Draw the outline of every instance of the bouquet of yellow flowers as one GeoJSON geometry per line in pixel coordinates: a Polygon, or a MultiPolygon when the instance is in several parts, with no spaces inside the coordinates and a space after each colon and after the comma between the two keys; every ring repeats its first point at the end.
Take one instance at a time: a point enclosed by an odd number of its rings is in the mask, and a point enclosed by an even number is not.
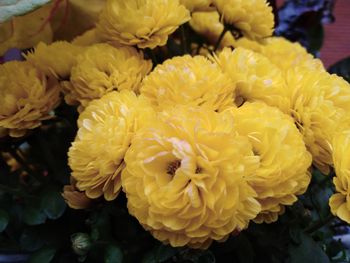
{"type": "Polygon", "coordinates": [[[0,251],[20,251],[33,262],[229,262],[308,262],[310,253],[320,262],[344,262],[335,260],[348,257],[341,241],[319,238],[326,230],[335,235],[332,225],[350,223],[350,84],[340,76],[328,73],[321,62],[299,44],[273,34],[275,21],[272,6],[265,0],[117,0],[52,1],[25,15],[4,19],[0,25],[0,33],[4,32],[4,41],[0,43],[0,56],[10,48],[22,49],[17,61],[5,59],[0,66],[0,143],[2,154],[0,176],[0,251]]]}

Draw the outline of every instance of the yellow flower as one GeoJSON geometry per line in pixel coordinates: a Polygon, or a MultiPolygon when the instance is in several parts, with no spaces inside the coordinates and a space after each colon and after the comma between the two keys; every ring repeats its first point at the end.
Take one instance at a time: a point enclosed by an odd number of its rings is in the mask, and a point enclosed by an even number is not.
{"type": "Polygon", "coordinates": [[[96,28],[95,28],[88,30],[81,35],[80,35],[73,39],[72,43],[73,45],[84,46],[89,46],[94,44],[101,43],[102,41],[100,38],[100,37],[97,32],[96,28]]]}
{"type": "Polygon", "coordinates": [[[253,154],[247,138],[238,135],[234,127],[234,122],[230,114],[217,113],[200,107],[192,108],[184,106],[177,106],[158,117],[158,121],[147,127],[138,131],[125,157],[126,167],[122,174],[122,186],[127,196],[129,213],[137,218],[144,228],[150,231],[154,237],[165,243],[169,243],[175,247],[187,245],[196,248],[207,248],[213,240],[225,240],[232,231],[239,231],[247,227],[250,220],[254,218],[260,211],[260,205],[255,199],[256,193],[248,184],[245,178],[251,175],[258,165],[258,160],[253,154]]]}
{"type": "Polygon", "coordinates": [[[209,11],[213,9],[212,4],[213,1],[211,0],[180,0],[180,4],[184,5],[188,10],[192,12],[197,11],[209,11]]]}
{"type": "Polygon", "coordinates": [[[350,224],[350,163],[350,129],[349,122],[347,119],[347,127],[343,126],[334,138],[333,143],[333,156],[334,164],[336,175],[333,180],[336,188],[336,193],[330,198],[329,203],[332,213],[340,218],[350,224]]]}
{"type": "Polygon", "coordinates": [[[140,83],[144,76],[151,70],[152,64],[149,60],[144,60],[142,52],[137,52],[137,50],[131,47],[124,47],[116,48],[106,44],[97,44],[87,48],[85,52],[77,57],[77,65],[72,69],[70,81],[70,85],[65,86],[65,98],[68,104],[74,104],[78,102],[85,107],[91,100],[99,98],[109,92],[116,90],[129,90],[138,91],[140,83]]]}
{"type": "Polygon", "coordinates": [[[350,85],[343,79],[335,75],[331,75],[323,71],[319,71],[305,70],[305,68],[297,68],[287,71],[287,84],[290,95],[291,103],[291,114],[294,118],[296,124],[303,135],[306,146],[312,155],[314,163],[323,173],[328,174],[330,165],[332,165],[332,149],[331,145],[335,132],[335,127],[338,125],[341,118],[350,111],[350,85]]]}
{"type": "Polygon", "coordinates": [[[70,179],[70,185],[65,185],[63,189],[62,197],[63,197],[70,208],[77,209],[85,209],[91,206],[92,201],[91,199],[87,197],[85,193],[80,191],[76,188],[76,182],[72,176],[70,179]]]}
{"type": "Polygon", "coordinates": [[[311,165],[312,161],[311,155],[306,149],[302,136],[295,125],[293,119],[276,108],[267,105],[261,102],[255,102],[253,103],[246,103],[242,106],[232,111],[238,133],[243,136],[247,136],[252,144],[255,155],[259,157],[260,161],[260,165],[253,176],[248,177],[248,181],[258,195],[257,199],[260,203],[262,207],[262,214],[256,221],[260,223],[264,221],[268,223],[276,221],[279,214],[285,205],[292,205],[297,199],[297,195],[303,194],[306,190],[310,181],[310,174],[308,170],[311,165]]]}
{"type": "Polygon", "coordinates": [[[272,35],[274,24],[274,17],[272,12],[272,8],[267,4],[266,0],[213,0],[214,4],[217,8],[219,12],[222,16],[224,21],[228,24],[241,31],[244,36],[254,39],[264,38],[272,35]]]}
{"type": "Polygon", "coordinates": [[[202,56],[197,56],[193,57],[187,55],[180,57],[175,57],[166,61],[162,64],[157,66],[144,80],[140,88],[141,93],[151,101],[154,106],[161,110],[169,106],[178,105],[202,106],[212,110],[221,111],[233,105],[234,87],[228,77],[222,73],[219,67],[202,56]]]}
{"type": "Polygon", "coordinates": [[[252,40],[248,38],[244,37],[240,37],[242,38],[237,39],[234,44],[233,46],[236,48],[240,47],[251,50],[258,53],[262,53],[262,50],[266,41],[266,39],[262,39],[258,41],[252,40]]]}
{"type": "Polygon", "coordinates": [[[297,67],[303,67],[310,70],[316,70],[325,71],[322,63],[319,59],[315,59],[312,55],[307,52],[305,48],[298,43],[294,43],[282,37],[271,37],[263,39],[258,42],[243,37],[235,41],[234,46],[235,48],[242,47],[259,53],[263,55],[269,59],[273,64],[280,68],[283,72],[287,71],[292,68],[297,67]]]}
{"type": "Polygon", "coordinates": [[[22,137],[29,129],[33,129],[41,125],[41,120],[46,120],[52,117],[51,111],[59,104],[59,90],[56,84],[50,79],[46,79],[45,75],[39,71],[27,62],[22,62],[12,61],[4,64],[0,65],[0,130],[1,137],[8,134],[12,137],[22,137]]]}
{"type": "Polygon", "coordinates": [[[298,43],[293,43],[286,39],[281,37],[272,37],[267,39],[266,39],[261,51],[263,55],[267,57],[270,61],[284,71],[288,70],[295,67],[305,67],[305,69],[316,70],[324,70],[323,64],[319,59],[315,59],[312,55],[307,52],[305,48],[298,43]]]}
{"type": "Polygon", "coordinates": [[[89,198],[97,198],[103,195],[106,200],[111,200],[115,199],[119,192],[121,187],[121,181],[120,174],[124,167],[124,156],[130,144],[136,130],[141,126],[148,121],[148,117],[152,115],[152,111],[146,100],[137,97],[132,91],[124,90],[119,93],[114,91],[104,96],[100,99],[92,101],[86,109],[80,115],[78,121],[79,130],[76,138],[68,152],[69,160],[69,164],[72,170],[72,175],[77,182],[76,185],[79,190],[84,191],[89,198]]]}
{"type": "Polygon", "coordinates": [[[182,5],[180,5],[178,0],[108,0],[105,8],[101,14],[99,22],[97,26],[98,31],[103,39],[118,45],[136,45],[140,48],[154,48],[157,46],[162,46],[166,44],[169,35],[173,33],[180,25],[186,22],[190,19],[190,12],[182,5]]]}
{"type": "MultiPolygon", "coordinates": [[[[193,13],[190,21],[190,25],[197,33],[202,35],[206,37],[209,42],[214,45],[218,42],[219,37],[224,29],[224,25],[220,21],[218,12],[214,11],[215,12],[197,12],[193,13]]],[[[233,46],[235,41],[234,37],[230,32],[226,32],[226,33],[220,43],[221,47],[229,46],[233,46]]]]}
{"type": "MultiPolygon", "coordinates": [[[[285,206],[283,205],[277,205],[274,207],[269,208],[269,210],[266,210],[258,214],[256,218],[255,217],[254,222],[259,224],[264,223],[265,223],[269,224],[277,221],[279,216],[285,213],[285,206]]],[[[263,201],[260,200],[260,203],[263,204],[263,201]]]]}
{"type": "Polygon", "coordinates": [[[226,47],[218,56],[213,58],[227,76],[231,79],[232,83],[236,86],[236,97],[235,101],[237,106],[239,106],[246,101],[263,101],[269,105],[279,107],[283,112],[288,112],[289,108],[289,100],[284,77],[279,68],[274,65],[266,58],[262,55],[243,48],[237,48],[233,51],[226,47]]]}
{"type": "Polygon", "coordinates": [[[76,65],[78,55],[83,52],[83,48],[64,41],[57,41],[50,45],[48,45],[42,42],[38,44],[33,52],[26,55],[26,59],[37,68],[48,76],[53,76],[61,80],[65,80],[69,79],[71,73],[72,67],[76,65]]]}

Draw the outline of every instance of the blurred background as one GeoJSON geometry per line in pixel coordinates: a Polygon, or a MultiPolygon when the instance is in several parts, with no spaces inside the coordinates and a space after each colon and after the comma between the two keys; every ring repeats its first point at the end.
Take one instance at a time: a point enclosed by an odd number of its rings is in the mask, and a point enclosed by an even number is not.
{"type": "MultiPolygon", "coordinates": [[[[331,65],[340,60],[346,57],[350,56],[350,0],[334,0],[335,6],[334,4],[333,14],[335,18],[335,22],[328,24],[324,24],[324,41],[320,53],[320,57],[324,63],[327,69],[331,65]]],[[[281,7],[286,0],[277,0],[277,6],[281,7]]],[[[305,2],[305,0],[301,0],[298,2],[305,2]]]]}

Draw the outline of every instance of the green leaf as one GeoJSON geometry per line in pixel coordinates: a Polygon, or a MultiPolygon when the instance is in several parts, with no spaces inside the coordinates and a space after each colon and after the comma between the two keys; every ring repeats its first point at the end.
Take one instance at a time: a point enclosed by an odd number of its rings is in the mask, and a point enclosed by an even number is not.
{"type": "Polygon", "coordinates": [[[41,207],[49,219],[56,219],[62,216],[66,208],[66,204],[60,192],[56,190],[51,188],[50,190],[50,188],[43,194],[42,199],[41,207]]]}
{"type": "Polygon", "coordinates": [[[51,248],[45,247],[47,248],[43,248],[35,252],[30,258],[28,263],[47,263],[51,262],[55,255],[56,251],[56,249],[55,248],[51,248]]]}
{"type": "Polygon", "coordinates": [[[29,252],[35,251],[39,249],[44,245],[44,241],[40,235],[39,234],[38,229],[33,227],[29,227],[29,228],[24,229],[20,237],[20,245],[22,250],[27,251],[31,251],[29,252]]]}
{"type": "Polygon", "coordinates": [[[300,242],[299,244],[295,244],[291,243],[288,250],[289,254],[290,257],[288,262],[291,263],[299,263],[303,262],[314,263],[330,263],[330,261],[328,257],[318,244],[309,236],[303,233],[300,233],[300,242]]]}
{"type": "Polygon", "coordinates": [[[148,253],[147,253],[145,257],[143,258],[142,263],[159,263],[164,262],[168,260],[172,257],[177,253],[177,249],[174,248],[170,246],[167,246],[162,244],[153,249],[148,253]]]}
{"type": "Polygon", "coordinates": [[[110,245],[106,247],[105,254],[105,258],[104,262],[107,263],[121,263],[123,260],[123,254],[120,248],[116,246],[112,245],[110,245]]]}
{"type": "Polygon", "coordinates": [[[350,82],[350,56],[348,57],[343,59],[339,61],[330,67],[328,70],[331,73],[333,73],[343,77],[343,78],[349,82],[350,82]]]}
{"type": "Polygon", "coordinates": [[[307,32],[309,43],[309,49],[308,47],[309,52],[314,53],[312,54],[317,54],[317,53],[321,48],[323,44],[324,34],[323,26],[320,22],[320,24],[314,26],[310,28],[307,32]]]}
{"type": "Polygon", "coordinates": [[[4,22],[10,19],[11,17],[16,16],[23,15],[38,8],[51,1],[52,0],[4,0],[0,2],[0,23],[4,22]]]}
{"type": "Polygon", "coordinates": [[[7,226],[9,221],[9,217],[6,211],[2,210],[0,210],[0,233],[5,230],[7,226]]]}
{"type": "MultiPolygon", "coordinates": [[[[216,261],[215,257],[211,251],[206,251],[199,257],[198,262],[199,263],[215,263],[216,261]]],[[[247,263],[251,261],[244,261],[245,262],[247,263]]],[[[243,262],[243,261],[239,261],[242,262],[243,262]]],[[[247,254],[246,256],[248,256],[247,254]]]]}
{"type": "Polygon", "coordinates": [[[254,250],[249,240],[246,236],[242,235],[238,235],[236,239],[237,239],[236,248],[237,254],[240,261],[241,262],[249,263],[253,263],[254,261],[254,250]]]}
{"type": "Polygon", "coordinates": [[[47,217],[45,213],[40,208],[32,206],[29,206],[24,209],[23,221],[27,224],[30,225],[37,225],[41,224],[45,222],[47,217]]]}

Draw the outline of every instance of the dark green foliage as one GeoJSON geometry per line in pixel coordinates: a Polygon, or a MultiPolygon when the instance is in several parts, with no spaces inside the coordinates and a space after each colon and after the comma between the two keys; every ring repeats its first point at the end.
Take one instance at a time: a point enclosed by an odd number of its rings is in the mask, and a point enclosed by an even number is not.
{"type": "Polygon", "coordinates": [[[333,73],[343,77],[343,78],[349,82],[350,82],[350,56],[339,61],[330,67],[328,70],[331,73],[333,73]]]}
{"type": "Polygon", "coordinates": [[[278,12],[278,24],[275,31],[276,35],[285,37],[292,41],[301,43],[311,53],[317,56],[320,49],[321,49],[323,42],[323,24],[329,23],[333,22],[334,18],[332,14],[333,8],[335,1],[333,0],[290,0],[285,2],[281,9],[278,12]]]}
{"type": "MultiPolygon", "coordinates": [[[[335,218],[329,212],[328,199],[333,192],[332,175],[326,176],[314,169],[311,184],[307,192],[292,207],[287,207],[284,215],[280,217],[279,221],[271,224],[259,224],[251,223],[248,229],[230,237],[224,242],[215,242],[206,250],[197,250],[186,248],[173,248],[154,239],[149,232],[145,231],[135,218],[128,213],[125,194],[121,193],[116,200],[109,202],[97,199],[89,210],[74,210],[67,207],[61,195],[64,185],[69,183],[70,170],[67,164],[67,151],[77,132],[76,121],[78,114],[76,108],[62,104],[55,112],[56,117],[30,133],[26,137],[18,139],[0,139],[0,151],[16,158],[21,165],[18,170],[12,171],[3,158],[0,158],[0,254],[17,254],[29,255],[29,263],[66,263],[83,262],[130,263],[137,262],[148,263],[223,263],[227,262],[242,263],[306,263],[350,262],[350,252],[342,243],[334,238],[346,224],[335,218]]],[[[322,44],[323,36],[322,21],[331,15],[331,1],[298,1],[294,0],[289,2],[279,11],[280,23],[276,33],[294,40],[299,40],[312,52],[317,53],[322,44]]],[[[172,56],[188,53],[192,42],[197,42],[200,48],[206,42],[186,24],[175,32],[176,37],[187,39],[183,44],[170,37],[167,44],[168,53],[159,49],[146,51],[146,55],[157,64],[172,56]]],[[[350,81],[350,57],[333,65],[328,71],[341,75],[350,81]]]]}

